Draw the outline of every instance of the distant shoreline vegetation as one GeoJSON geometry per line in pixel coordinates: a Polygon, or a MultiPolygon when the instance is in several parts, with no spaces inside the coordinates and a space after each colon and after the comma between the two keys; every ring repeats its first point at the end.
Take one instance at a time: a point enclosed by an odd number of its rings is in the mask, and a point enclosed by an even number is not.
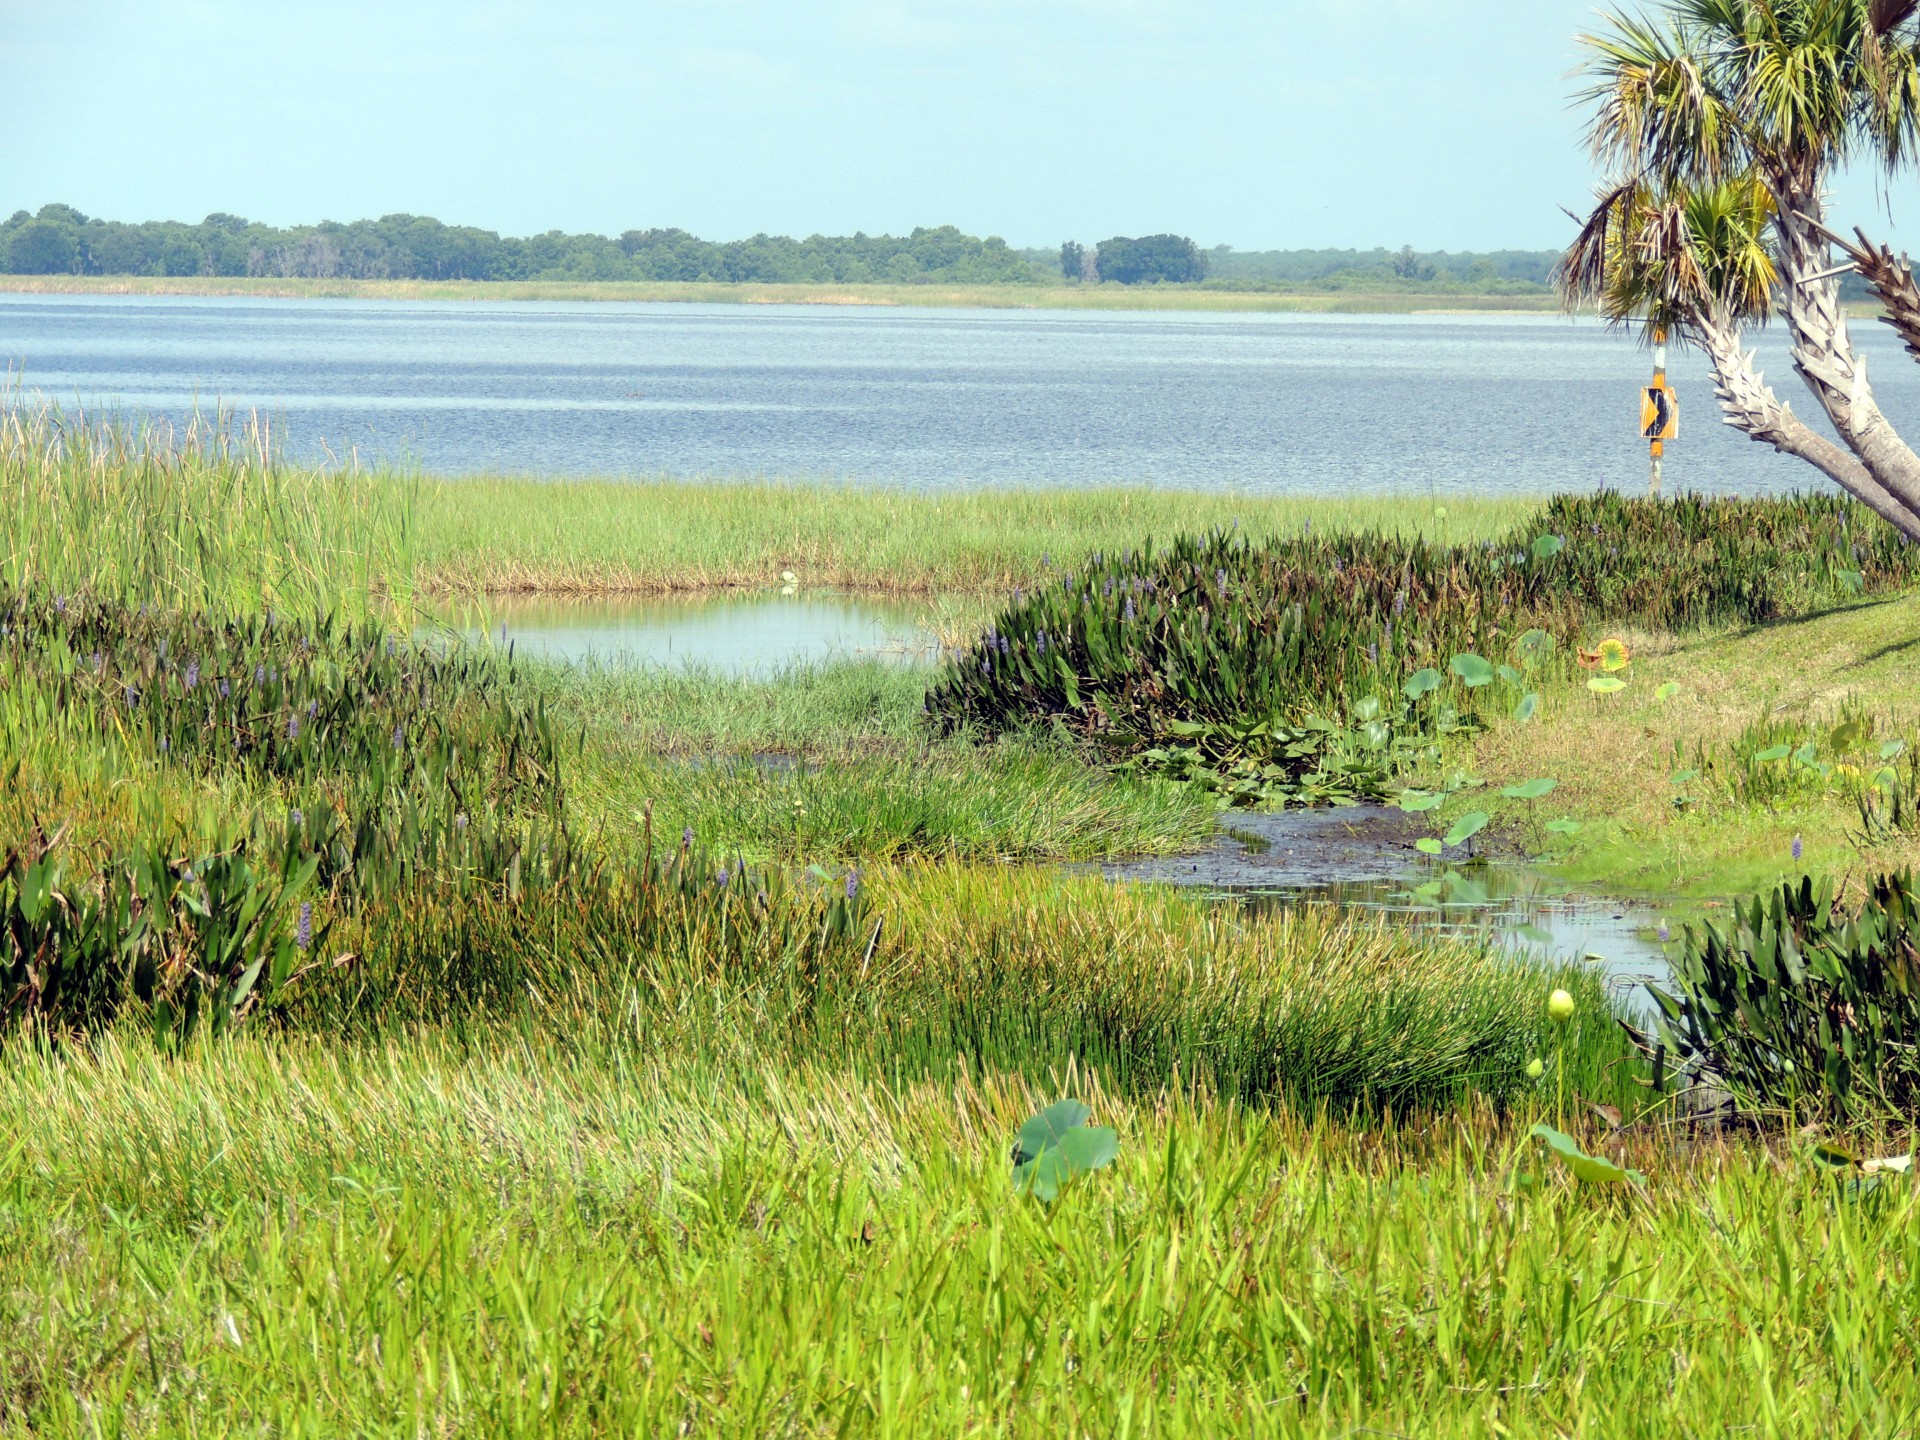
{"type": "Polygon", "coordinates": [[[122,222],[90,217],[67,205],[51,204],[0,221],[0,275],[41,277],[275,281],[380,281],[604,284],[977,286],[1104,290],[1113,287],[1285,295],[1331,293],[1529,296],[1550,294],[1547,279],[1557,252],[1505,251],[1484,254],[1374,250],[1239,251],[1225,245],[1203,250],[1182,236],[1113,237],[1085,249],[1072,241],[1058,250],[1014,249],[998,237],[975,238],[951,226],[916,228],[909,236],[757,236],[727,243],[704,240],[678,229],[629,230],[617,237],[559,232],[518,238],[412,215],[281,228],[216,213],[195,224],[172,221],[122,222]]]}

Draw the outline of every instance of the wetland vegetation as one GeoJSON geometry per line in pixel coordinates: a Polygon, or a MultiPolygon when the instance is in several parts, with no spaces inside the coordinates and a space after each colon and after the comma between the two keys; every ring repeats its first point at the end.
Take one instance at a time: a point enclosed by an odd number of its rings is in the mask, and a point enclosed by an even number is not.
{"type": "Polygon", "coordinates": [[[1843,501],[1309,504],[1131,493],[940,499],[797,487],[464,482],[295,467],[243,430],[137,435],[15,410],[6,417],[0,667],[0,916],[10,1020],[0,1072],[0,1427],[20,1433],[432,1428],[493,1433],[1039,1431],[1559,1434],[1575,1409],[1616,1433],[1685,1434],[1728,1414],[1769,1433],[1898,1431],[1915,1408],[1906,1327],[1920,1218],[1902,1168],[1910,902],[1885,887],[1856,925],[1862,878],[1912,863],[1914,692],[1902,660],[1919,614],[1906,546],[1843,501]],[[1482,818],[1441,866],[1490,841],[1613,885],[1763,899],[1679,936],[1681,1014],[1629,1037],[1596,970],[1321,909],[1237,908],[1047,863],[1192,848],[1216,825],[1220,767],[1140,763],[1247,705],[1367,747],[1376,790],[1445,837],[1482,818]],[[413,630],[431,596],[780,586],[785,581],[928,594],[955,644],[945,668],[841,661],[749,677],[696,668],[559,667],[413,630]],[[1022,1120],[1071,1094],[1096,1122],[1043,1189],[1007,1157],[1022,1120]],[[1814,958],[1798,998],[1740,1017],[1783,947],[1814,958]],[[1727,1084],[1745,1129],[1689,1125],[1691,1083],[1727,1084]],[[1805,868],[1841,877],[1842,911],[1820,903],[1765,898],[1805,868]],[[1040,632],[1066,644],[1080,705],[1040,667],[1040,632]],[[1873,1015],[1877,1048],[1846,1047],[1844,1017],[1873,1015]],[[1701,1063],[1730,1032],[1749,1069],[1701,1063]],[[1206,645],[1178,634],[1190,600],[1205,607],[1206,645]],[[1301,629],[1291,606],[1341,618],[1301,629]]]}

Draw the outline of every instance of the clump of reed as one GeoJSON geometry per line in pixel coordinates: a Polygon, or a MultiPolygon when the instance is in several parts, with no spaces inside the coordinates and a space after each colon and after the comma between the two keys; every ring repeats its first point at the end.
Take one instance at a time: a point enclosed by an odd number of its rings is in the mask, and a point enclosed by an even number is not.
{"type": "Polygon", "coordinates": [[[242,421],[230,412],[196,413],[177,426],[161,420],[90,416],[0,393],[0,583],[56,594],[82,592],[165,609],[221,614],[276,610],[293,614],[403,614],[411,607],[415,480],[354,464],[301,464],[288,459],[270,421],[257,416],[242,421]]]}

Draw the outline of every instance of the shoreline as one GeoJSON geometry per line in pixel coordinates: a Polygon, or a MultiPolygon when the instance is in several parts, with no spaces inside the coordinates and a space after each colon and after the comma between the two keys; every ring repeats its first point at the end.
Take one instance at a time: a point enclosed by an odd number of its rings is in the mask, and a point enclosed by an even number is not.
{"type": "Polygon", "coordinates": [[[1494,295],[1300,290],[1283,292],[1181,289],[1154,287],[1036,285],[782,284],[767,283],[252,279],[239,277],[62,276],[0,275],[0,294],[521,302],[678,303],[902,307],[907,308],[1139,311],[1162,312],[1539,315],[1561,313],[1559,297],[1549,294],[1494,295]]]}

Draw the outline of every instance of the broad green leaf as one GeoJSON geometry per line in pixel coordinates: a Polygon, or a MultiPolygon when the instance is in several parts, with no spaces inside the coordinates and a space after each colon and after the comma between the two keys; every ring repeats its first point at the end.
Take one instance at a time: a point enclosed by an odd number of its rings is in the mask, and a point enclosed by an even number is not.
{"type": "Polygon", "coordinates": [[[1417,671],[1404,682],[1403,690],[1409,699],[1416,700],[1429,693],[1438,689],[1443,682],[1443,678],[1438,670],[1428,667],[1417,671]]]}
{"type": "Polygon", "coordinates": [[[1402,810],[1411,813],[1422,813],[1438,807],[1444,801],[1444,796],[1415,790],[1408,790],[1401,793],[1397,803],[1402,810]]]}
{"type": "Polygon", "coordinates": [[[1076,1099],[1066,1098],[1056,1102],[1032,1117],[1022,1126],[1016,1138],[1016,1162],[1033,1159],[1058,1142],[1062,1135],[1084,1124],[1091,1114],[1090,1109],[1076,1099]]]}
{"type": "Polygon", "coordinates": [[[1578,833],[1582,827],[1580,822],[1570,819],[1563,818],[1549,822],[1544,828],[1550,832],[1563,835],[1572,835],[1578,833]]]}
{"type": "Polygon", "coordinates": [[[1686,784],[1698,778],[1700,771],[1696,768],[1688,768],[1676,772],[1670,776],[1670,783],[1677,786],[1686,784]]]}
{"type": "Polygon", "coordinates": [[[1883,743],[1879,748],[1879,755],[1884,760],[1892,760],[1902,754],[1906,748],[1905,739],[1896,738],[1883,743]]]}
{"type": "Polygon", "coordinates": [[[1542,534],[1532,543],[1531,550],[1535,559],[1544,560],[1552,558],[1560,554],[1565,549],[1565,543],[1561,536],[1551,534],[1542,534]]]}
{"type": "Polygon", "coordinates": [[[1757,763],[1772,763],[1787,759],[1792,752],[1792,746],[1785,744],[1779,744],[1763,750],[1755,754],[1754,759],[1757,763]]]}
{"type": "Polygon", "coordinates": [[[1523,723],[1530,721],[1537,711],[1540,699],[1537,693],[1530,692],[1522,696],[1514,709],[1513,718],[1517,721],[1523,723]]]}
{"type": "Polygon", "coordinates": [[[1532,1126],[1531,1135],[1545,1142],[1581,1182],[1593,1184],[1615,1184],[1630,1183],[1643,1186],[1646,1178],[1639,1172],[1621,1167],[1608,1160],[1586,1154],[1572,1138],[1552,1127],[1542,1123],[1532,1126]]]}
{"type": "Polygon", "coordinates": [[[1482,831],[1488,823],[1489,819],[1487,813],[1475,811],[1459,816],[1445,837],[1444,843],[1449,846],[1454,846],[1464,843],[1482,831]]]}
{"type": "Polygon", "coordinates": [[[1385,747],[1391,739],[1391,729],[1384,721],[1372,720],[1365,724],[1359,732],[1364,743],[1371,749],[1378,750],[1385,747]]]}
{"type": "Polygon", "coordinates": [[[1506,787],[1500,792],[1504,798],[1524,800],[1537,800],[1552,792],[1557,786],[1557,779],[1541,777],[1519,784],[1506,787]]]}
{"type": "Polygon", "coordinates": [[[1525,632],[1515,644],[1515,650],[1520,655],[1523,665],[1530,670],[1545,662],[1552,655],[1557,643],[1554,637],[1544,630],[1536,628],[1525,632]]]}
{"type": "Polygon", "coordinates": [[[1469,688],[1476,688],[1491,683],[1495,676],[1495,672],[1491,664],[1481,656],[1470,652],[1453,655],[1448,668],[1469,688]]]}
{"type": "Polygon", "coordinates": [[[1352,717],[1357,722],[1364,723],[1379,719],[1381,711],[1381,701],[1377,695],[1367,695],[1353,706],[1352,717]]]}
{"type": "Polygon", "coordinates": [[[1440,841],[1431,837],[1422,837],[1414,842],[1414,848],[1420,852],[1432,856],[1439,856],[1443,851],[1443,846],[1440,841]]]}
{"type": "Polygon", "coordinates": [[[1803,745],[1792,754],[1792,764],[1798,768],[1812,768],[1816,764],[1818,756],[1817,746],[1811,741],[1803,745]]]}
{"type": "Polygon", "coordinates": [[[1672,699],[1680,693],[1681,686],[1675,681],[1668,681],[1660,685],[1655,691],[1655,698],[1662,701],[1672,699]]]}
{"type": "Polygon", "coordinates": [[[1496,673],[1502,682],[1512,685],[1520,685],[1524,679],[1522,672],[1509,664],[1501,663],[1496,668],[1496,673]]]}
{"type": "Polygon", "coordinates": [[[1599,694],[1614,694],[1626,688],[1626,681],[1612,675],[1598,675],[1590,678],[1586,683],[1589,690],[1599,694]]]}

